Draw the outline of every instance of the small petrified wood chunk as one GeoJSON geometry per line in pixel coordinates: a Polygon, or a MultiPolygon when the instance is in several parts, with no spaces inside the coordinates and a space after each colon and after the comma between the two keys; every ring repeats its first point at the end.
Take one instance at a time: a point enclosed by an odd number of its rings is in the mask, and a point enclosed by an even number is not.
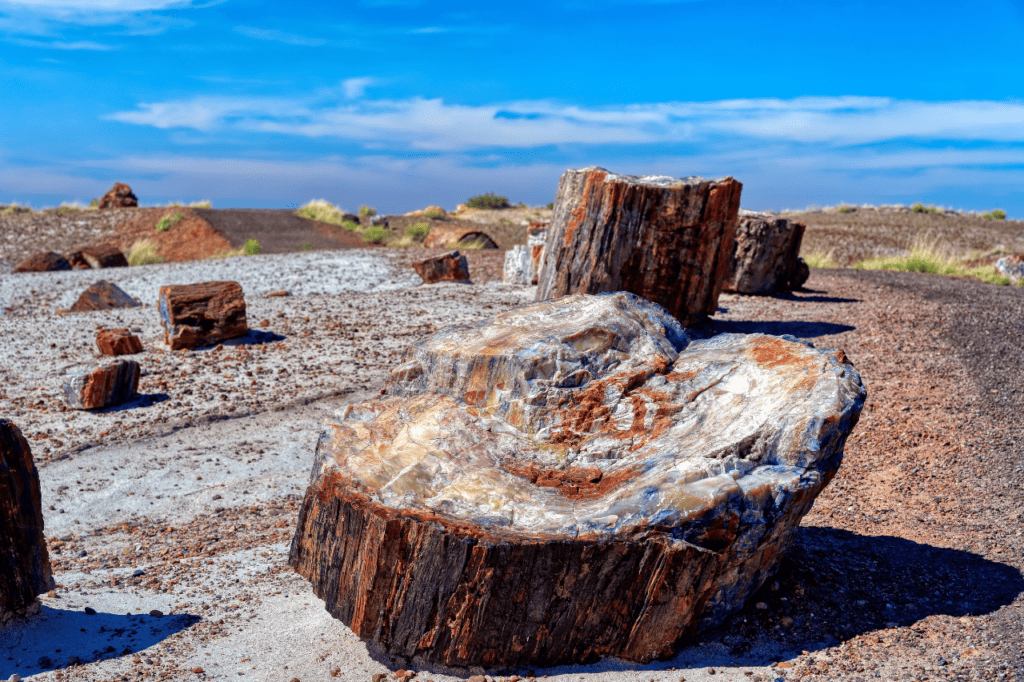
{"type": "Polygon", "coordinates": [[[242,287],[235,281],[215,281],[194,284],[162,286],[159,292],[159,307],[165,342],[174,350],[204,346],[245,335],[248,331],[245,302],[242,287]]]}
{"type": "Polygon", "coordinates": [[[73,267],[98,269],[118,267],[127,267],[129,264],[123,252],[114,244],[103,244],[81,248],[68,256],[69,260],[73,267]]]}
{"type": "Polygon", "coordinates": [[[71,308],[69,312],[81,312],[100,311],[114,309],[139,307],[139,303],[116,285],[106,280],[100,280],[87,288],[80,296],[71,308]]]}
{"type": "Polygon", "coordinates": [[[136,395],[141,373],[139,363],[131,360],[119,360],[88,370],[77,372],[70,375],[63,386],[66,401],[69,407],[76,409],[92,410],[120,404],[129,400],[136,395]]]}
{"type": "Polygon", "coordinates": [[[6,419],[0,419],[0,622],[32,606],[37,595],[54,588],[50,562],[43,534],[44,522],[42,511],[38,472],[34,464],[28,443],[17,426],[6,419]]]}
{"type": "Polygon", "coordinates": [[[37,253],[30,256],[17,264],[14,270],[15,273],[37,272],[54,271],[64,271],[72,269],[71,264],[60,254],[51,251],[37,253]]]}
{"type": "Polygon", "coordinates": [[[447,254],[418,261],[413,263],[413,267],[417,273],[428,284],[443,281],[469,281],[469,275],[468,260],[456,250],[447,254]]]}
{"type": "Polygon", "coordinates": [[[497,249],[497,245],[491,237],[477,227],[463,224],[440,224],[431,226],[429,231],[423,242],[424,248],[451,248],[462,247],[467,244],[473,244],[476,248],[489,249],[497,249]]]}
{"type": "Polygon", "coordinates": [[[729,334],[691,343],[677,321],[662,308],[636,296],[621,293],[601,296],[575,295],[520,308],[475,325],[450,327],[413,346],[390,378],[385,396],[344,408],[325,424],[290,552],[290,564],[310,581],[331,614],[391,653],[450,665],[517,666],[584,662],[611,655],[641,662],[668,656],[696,630],[718,624],[773,574],[800,520],[839,467],[846,439],[857,420],[866,394],[859,376],[840,351],[828,352],[774,336],[729,334]]]}
{"type": "Polygon", "coordinates": [[[995,262],[994,267],[997,272],[1001,275],[1009,278],[1015,283],[1024,278],[1024,255],[1009,255],[1001,258],[995,262]]]}
{"type": "Polygon", "coordinates": [[[96,344],[101,353],[110,356],[117,356],[142,352],[143,348],[140,338],[126,329],[111,330],[107,329],[100,329],[97,334],[96,344]]]}
{"type": "Polygon", "coordinates": [[[98,206],[99,209],[138,207],[138,198],[133,192],[129,185],[122,183],[116,183],[101,199],[98,206]]]}
{"type": "Polygon", "coordinates": [[[728,268],[737,219],[742,185],[730,177],[711,181],[696,177],[632,176],[616,175],[597,167],[566,171],[560,180],[538,279],[537,301],[577,293],[630,291],[659,304],[687,325],[703,317],[714,314],[728,268]]]}
{"type": "Polygon", "coordinates": [[[805,228],[804,224],[764,213],[741,211],[730,263],[730,271],[726,279],[724,290],[750,294],[768,295],[780,291],[799,288],[808,279],[800,267],[799,253],[805,228]]]}
{"type": "Polygon", "coordinates": [[[528,285],[536,285],[538,281],[538,274],[549,224],[545,222],[531,222],[527,229],[527,245],[514,245],[512,249],[506,252],[503,276],[504,284],[528,285]]]}

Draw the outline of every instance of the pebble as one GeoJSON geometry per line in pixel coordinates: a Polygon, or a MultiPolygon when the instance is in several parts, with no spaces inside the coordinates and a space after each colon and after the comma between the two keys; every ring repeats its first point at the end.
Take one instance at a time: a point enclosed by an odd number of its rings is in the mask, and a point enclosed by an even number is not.
{"type": "Polygon", "coordinates": [[[142,569],[135,569],[132,574],[134,578],[135,577],[145,575],[145,571],[142,569]]]}
{"type": "Polygon", "coordinates": [[[98,613],[97,612],[94,608],[90,607],[86,607],[85,606],[84,611],[86,615],[95,615],[98,613]]]}
{"type": "Polygon", "coordinates": [[[149,615],[156,618],[160,618],[164,616],[163,612],[157,609],[154,609],[149,612],[149,615]]]}
{"type": "Polygon", "coordinates": [[[21,682],[22,678],[19,674],[13,674],[8,678],[7,682],[21,682]]]}

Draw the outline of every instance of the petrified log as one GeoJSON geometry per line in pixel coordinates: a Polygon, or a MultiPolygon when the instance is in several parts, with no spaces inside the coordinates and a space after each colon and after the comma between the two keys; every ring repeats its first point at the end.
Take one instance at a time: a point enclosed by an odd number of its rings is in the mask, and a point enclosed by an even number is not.
{"type": "Polygon", "coordinates": [[[550,224],[545,222],[531,222],[527,229],[527,245],[514,245],[512,249],[506,252],[504,267],[503,280],[504,284],[531,285],[537,285],[539,266],[541,261],[548,228],[550,224]]]}
{"type": "Polygon", "coordinates": [[[1009,278],[1015,283],[1024,278],[1024,255],[1011,255],[1000,258],[994,265],[995,270],[1001,275],[1009,278]]]}
{"type": "Polygon", "coordinates": [[[385,396],[344,408],[325,424],[290,552],[290,564],[310,581],[331,614],[391,653],[450,665],[519,666],[584,662],[611,655],[642,662],[671,655],[694,631],[718,624],[773,574],[802,516],[839,467],[846,438],[857,421],[866,394],[859,377],[841,351],[821,351],[794,340],[762,335],[723,335],[691,344],[677,321],[662,308],[629,293],[575,295],[510,311],[477,325],[449,327],[414,345],[389,380],[385,396]]]}
{"type": "Polygon", "coordinates": [[[138,200],[129,185],[122,183],[116,183],[101,199],[98,206],[99,209],[134,207],[138,207],[138,200]]]}
{"type": "Polygon", "coordinates": [[[696,177],[679,179],[662,176],[637,177],[612,174],[598,167],[567,171],[560,180],[538,280],[537,301],[577,293],[631,291],[661,305],[686,325],[715,312],[728,265],[735,231],[742,185],[730,177],[711,181],[696,177]]]}
{"type": "Polygon", "coordinates": [[[143,348],[140,338],[126,329],[118,329],[114,330],[100,329],[97,334],[96,344],[101,353],[110,356],[117,356],[142,352],[143,348]]]}
{"type": "Polygon", "coordinates": [[[84,247],[74,252],[68,256],[69,261],[73,267],[99,269],[117,267],[127,267],[129,264],[123,252],[114,244],[103,244],[94,246],[84,247]]]}
{"type": "Polygon", "coordinates": [[[116,285],[106,280],[100,280],[87,288],[80,296],[75,303],[68,311],[73,312],[81,312],[98,311],[122,308],[131,308],[141,305],[116,285]]]}
{"type": "Polygon", "coordinates": [[[741,211],[730,263],[730,270],[725,282],[724,290],[750,294],[768,295],[779,291],[798,288],[806,281],[807,277],[800,267],[801,262],[799,255],[805,224],[767,214],[749,211],[741,211]]]}
{"type": "Polygon", "coordinates": [[[0,418],[0,623],[33,606],[37,595],[54,588],[51,566],[43,534],[44,522],[42,511],[38,472],[34,464],[28,443],[17,426],[8,420],[0,418]]]}
{"type": "Polygon", "coordinates": [[[491,249],[497,249],[497,245],[492,238],[477,227],[460,224],[439,224],[431,227],[423,243],[424,248],[468,248],[471,244],[472,248],[491,249]]]}
{"type": "Polygon", "coordinates": [[[17,264],[14,270],[17,273],[72,270],[71,265],[62,255],[55,252],[41,252],[32,255],[17,264]]]}
{"type": "Polygon", "coordinates": [[[130,399],[136,395],[141,374],[139,363],[131,360],[119,360],[95,368],[71,374],[62,386],[68,406],[74,409],[92,410],[120,404],[130,399]]]}
{"type": "Polygon", "coordinates": [[[461,255],[457,250],[443,255],[429,258],[413,263],[414,269],[423,279],[426,284],[442,281],[469,281],[469,275],[468,262],[465,255],[461,255]]]}
{"type": "Polygon", "coordinates": [[[226,281],[217,281],[183,285],[162,286],[159,292],[159,307],[165,342],[174,350],[209,345],[247,334],[248,329],[243,291],[238,282],[226,281]]]}

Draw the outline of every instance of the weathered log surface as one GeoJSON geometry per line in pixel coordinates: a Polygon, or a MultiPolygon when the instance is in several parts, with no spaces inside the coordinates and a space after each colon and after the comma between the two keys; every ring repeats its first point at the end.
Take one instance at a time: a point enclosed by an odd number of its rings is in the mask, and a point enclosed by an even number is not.
{"type": "Polygon", "coordinates": [[[866,394],[858,376],[841,351],[823,352],[791,340],[761,335],[724,335],[693,344],[667,311],[629,294],[575,295],[510,311],[476,326],[447,328],[413,346],[389,380],[386,396],[344,408],[324,426],[290,554],[290,564],[309,579],[331,614],[391,653],[452,665],[517,666],[583,662],[610,655],[641,661],[668,656],[694,631],[718,623],[772,575],[801,518],[840,465],[846,437],[855,424],[866,394]]]}
{"type": "Polygon", "coordinates": [[[497,249],[497,245],[491,237],[477,227],[460,224],[440,224],[431,226],[423,244],[425,248],[456,248],[471,243],[483,249],[497,249]]]}
{"type": "Polygon", "coordinates": [[[70,254],[68,258],[73,267],[99,269],[117,267],[127,267],[129,264],[123,252],[114,244],[100,244],[100,245],[84,247],[70,254]]]}
{"type": "Polygon", "coordinates": [[[131,360],[117,360],[95,368],[71,374],[62,386],[68,406],[74,409],[92,410],[120,404],[130,399],[136,395],[141,374],[140,364],[131,360]]]}
{"type": "Polygon", "coordinates": [[[419,276],[423,279],[425,284],[435,283],[442,281],[469,281],[469,270],[467,258],[456,250],[449,253],[415,262],[411,264],[419,276]]]}
{"type": "Polygon", "coordinates": [[[36,596],[54,588],[51,566],[43,534],[44,522],[42,511],[38,472],[34,464],[28,443],[17,426],[5,419],[0,419],[0,621],[33,605],[36,596]]]}
{"type": "Polygon", "coordinates": [[[87,288],[80,296],[75,303],[68,311],[73,312],[81,312],[100,311],[121,308],[128,308],[139,307],[139,303],[116,285],[105,280],[100,280],[87,288]]]}
{"type": "Polygon", "coordinates": [[[117,356],[142,352],[143,348],[140,338],[126,329],[100,329],[97,334],[96,345],[101,353],[108,356],[117,356]]]}
{"type": "Polygon", "coordinates": [[[62,255],[55,252],[41,252],[32,255],[17,264],[14,270],[15,273],[56,271],[64,271],[72,269],[71,264],[62,255]]]}
{"type": "Polygon", "coordinates": [[[216,281],[184,285],[172,285],[160,287],[158,303],[165,342],[174,350],[204,346],[245,335],[248,331],[245,302],[242,287],[235,281],[216,281]]]}
{"type": "Polygon", "coordinates": [[[679,179],[661,176],[636,177],[611,174],[603,169],[593,167],[565,172],[560,180],[538,280],[537,300],[551,299],[573,293],[628,291],[660,304],[686,325],[714,313],[726,275],[736,228],[742,184],[731,178],[710,181],[697,177],[679,179]]]}
{"type": "Polygon", "coordinates": [[[805,228],[805,224],[763,213],[741,211],[728,273],[723,290],[749,294],[768,295],[779,291],[797,289],[805,283],[807,278],[800,267],[799,253],[805,228]]]}
{"type": "Polygon", "coordinates": [[[527,231],[527,245],[515,245],[506,253],[503,276],[503,282],[507,284],[524,285],[529,286],[538,284],[538,275],[548,228],[550,224],[545,222],[530,222],[527,231]]]}

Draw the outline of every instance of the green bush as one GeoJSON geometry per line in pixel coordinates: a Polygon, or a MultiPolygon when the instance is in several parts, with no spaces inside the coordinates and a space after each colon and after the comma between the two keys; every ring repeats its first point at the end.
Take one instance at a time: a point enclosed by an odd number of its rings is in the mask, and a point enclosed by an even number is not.
{"type": "Polygon", "coordinates": [[[298,216],[324,223],[340,226],[344,226],[343,213],[336,207],[325,200],[320,199],[311,201],[299,208],[296,212],[298,216]]]}
{"type": "Polygon", "coordinates": [[[436,207],[432,207],[432,208],[425,210],[423,215],[428,218],[433,219],[442,219],[446,217],[446,213],[443,209],[436,207]]]}
{"type": "Polygon", "coordinates": [[[485,209],[496,209],[509,208],[510,204],[507,197],[497,195],[492,192],[472,197],[465,203],[469,208],[485,209]]]}
{"type": "Polygon", "coordinates": [[[856,208],[852,206],[842,205],[837,209],[839,213],[845,214],[855,212],[856,208]]]}
{"type": "Polygon", "coordinates": [[[185,217],[180,212],[169,216],[165,216],[158,221],[156,225],[157,231],[167,231],[172,226],[181,221],[185,217]]]}
{"type": "Polygon", "coordinates": [[[911,207],[912,211],[918,213],[927,213],[934,214],[941,213],[939,209],[933,206],[924,206],[922,203],[918,202],[911,207]]]}
{"type": "Polygon", "coordinates": [[[384,242],[391,235],[390,231],[382,226],[371,226],[363,232],[363,239],[368,243],[375,243],[379,244],[384,242]]]}
{"type": "Polygon", "coordinates": [[[548,209],[553,209],[554,206],[554,202],[550,202],[547,206],[548,209]]]}
{"type": "Polygon", "coordinates": [[[342,227],[349,231],[355,231],[360,229],[360,225],[352,220],[346,220],[341,223],[342,227]]]}
{"type": "Polygon", "coordinates": [[[244,251],[245,255],[257,255],[261,253],[262,248],[258,240],[254,239],[248,239],[244,246],[244,251]]]}
{"type": "Polygon", "coordinates": [[[1005,220],[1007,216],[1006,212],[997,208],[990,213],[986,213],[982,215],[982,218],[990,220],[994,219],[997,220],[1005,220]]]}
{"type": "Polygon", "coordinates": [[[375,208],[363,205],[359,207],[358,213],[360,217],[370,217],[375,216],[377,212],[375,208]]]}
{"type": "Polygon", "coordinates": [[[430,224],[425,222],[418,223],[415,223],[407,227],[406,232],[407,236],[416,241],[424,241],[430,230],[430,224]]]}

